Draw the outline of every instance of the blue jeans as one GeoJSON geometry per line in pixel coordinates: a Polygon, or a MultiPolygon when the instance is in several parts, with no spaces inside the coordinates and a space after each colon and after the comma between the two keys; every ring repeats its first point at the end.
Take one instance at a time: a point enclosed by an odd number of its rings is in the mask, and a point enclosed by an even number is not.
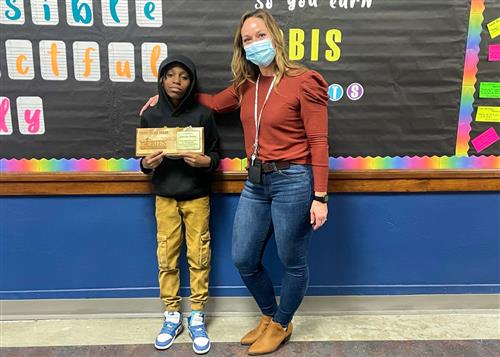
{"type": "Polygon", "coordinates": [[[285,326],[291,321],[305,294],[309,279],[309,273],[307,259],[309,241],[312,234],[312,228],[310,222],[310,212],[313,190],[313,181],[310,165],[293,165],[289,168],[270,173],[263,174],[262,183],[258,185],[247,180],[241,195],[235,217],[233,229],[232,258],[245,284],[255,299],[263,314],[274,317],[275,321],[285,326]],[[272,282],[262,263],[262,257],[268,241],[274,232],[279,258],[284,268],[284,275],[282,283],[280,305],[277,305],[272,282]]]}

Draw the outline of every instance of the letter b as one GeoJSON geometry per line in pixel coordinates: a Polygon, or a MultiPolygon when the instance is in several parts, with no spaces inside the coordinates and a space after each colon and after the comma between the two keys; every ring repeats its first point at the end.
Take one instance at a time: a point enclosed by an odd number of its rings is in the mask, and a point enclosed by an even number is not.
{"type": "Polygon", "coordinates": [[[67,21],[70,26],[93,26],[93,19],[92,0],[66,0],[67,17],[67,21]]]}

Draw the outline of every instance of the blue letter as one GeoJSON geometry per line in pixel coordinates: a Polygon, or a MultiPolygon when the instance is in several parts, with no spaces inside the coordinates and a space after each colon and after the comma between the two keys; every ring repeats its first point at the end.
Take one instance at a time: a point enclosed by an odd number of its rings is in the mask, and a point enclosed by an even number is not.
{"type": "Polygon", "coordinates": [[[110,0],[110,13],[112,17],[115,22],[120,23],[120,21],[116,12],[116,7],[119,0],[110,0]]]}
{"type": "Polygon", "coordinates": [[[153,20],[155,19],[152,15],[156,7],[155,3],[151,2],[147,2],[144,7],[144,13],[145,17],[151,20],[153,20]]]}
{"type": "Polygon", "coordinates": [[[75,22],[81,22],[85,24],[89,24],[91,22],[92,18],[92,12],[90,7],[88,4],[84,3],[79,6],[78,5],[78,1],[80,0],[72,0],[72,12],[75,22]],[[82,16],[82,10],[86,11],[85,12],[85,17],[82,16]]]}
{"type": "MultiPolygon", "coordinates": [[[[44,19],[47,21],[50,21],[51,16],[50,13],[50,6],[49,8],[48,4],[43,4],[44,15],[44,19]]],[[[45,2],[48,0],[44,0],[45,2]]]]}
{"type": "Polygon", "coordinates": [[[11,16],[9,10],[5,11],[5,16],[10,20],[17,20],[22,17],[21,16],[22,14],[19,8],[13,4],[17,1],[15,0],[6,0],[6,5],[11,8],[14,14],[12,15],[11,16]]]}

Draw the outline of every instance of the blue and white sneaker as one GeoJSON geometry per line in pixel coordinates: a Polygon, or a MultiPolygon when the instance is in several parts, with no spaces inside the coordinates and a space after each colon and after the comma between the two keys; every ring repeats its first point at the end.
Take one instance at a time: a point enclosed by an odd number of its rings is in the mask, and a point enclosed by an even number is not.
{"type": "Polygon", "coordinates": [[[180,312],[164,312],[165,319],[162,328],[157,337],[154,344],[155,348],[160,350],[164,350],[169,348],[173,343],[175,339],[181,332],[183,328],[180,312]]]}
{"type": "Polygon", "coordinates": [[[211,346],[209,338],[206,330],[205,323],[205,316],[203,312],[197,311],[193,311],[189,317],[187,318],[188,322],[188,327],[189,333],[193,341],[193,349],[195,353],[199,354],[203,354],[209,351],[211,346]]]}

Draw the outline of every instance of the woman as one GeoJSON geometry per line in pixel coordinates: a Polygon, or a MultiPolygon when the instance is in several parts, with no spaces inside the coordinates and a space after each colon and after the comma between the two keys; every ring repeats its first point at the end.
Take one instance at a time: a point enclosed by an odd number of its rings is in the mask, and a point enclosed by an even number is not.
{"type": "MultiPolygon", "coordinates": [[[[232,258],[244,282],[255,299],[263,314],[258,325],[241,339],[242,345],[250,345],[248,352],[252,355],[271,353],[290,337],[293,327],[291,321],[305,294],[309,278],[307,259],[309,241],[313,231],[322,226],[327,220],[328,144],[327,85],[321,75],[289,60],[286,56],[282,32],[272,15],[264,9],[246,13],[242,16],[235,35],[231,68],[234,77],[232,85],[216,95],[198,94],[198,101],[218,113],[239,109],[244,132],[246,153],[249,163],[249,177],[242,192],[236,213],[233,229],[232,258]],[[282,282],[280,305],[276,303],[272,282],[262,264],[262,255],[269,239],[274,232],[279,257],[284,267],[285,274],[282,282]]],[[[148,104],[156,102],[153,97],[148,104]]]]}

